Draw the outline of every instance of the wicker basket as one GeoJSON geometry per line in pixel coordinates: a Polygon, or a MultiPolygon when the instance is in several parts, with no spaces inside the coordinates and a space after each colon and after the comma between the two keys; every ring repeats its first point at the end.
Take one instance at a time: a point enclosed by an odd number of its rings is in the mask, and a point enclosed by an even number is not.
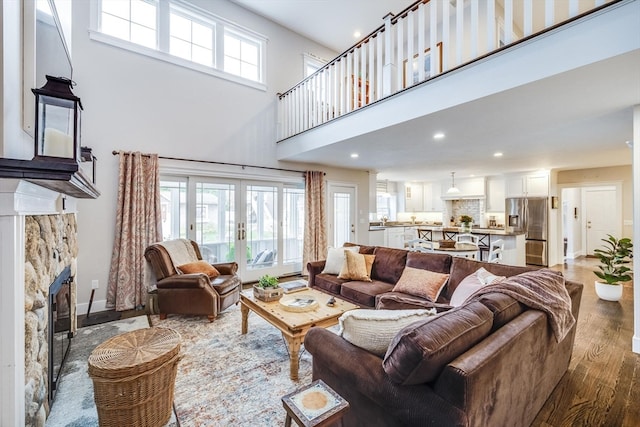
{"type": "Polygon", "coordinates": [[[278,301],[283,295],[283,290],[281,287],[273,288],[264,288],[254,285],[253,288],[254,297],[259,300],[266,302],[278,301]]]}
{"type": "Polygon", "coordinates": [[[129,332],[113,337],[96,347],[90,355],[88,372],[93,381],[94,395],[100,426],[116,427],[125,426],[163,426],[168,422],[171,416],[177,367],[180,356],[180,335],[172,329],[153,327],[129,332]]]}
{"type": "Polygon", "coordinates": [[[455,246],[455,241],[451,240],[439,240],[438,242],[439,248],[454,248],[455,246]]]}

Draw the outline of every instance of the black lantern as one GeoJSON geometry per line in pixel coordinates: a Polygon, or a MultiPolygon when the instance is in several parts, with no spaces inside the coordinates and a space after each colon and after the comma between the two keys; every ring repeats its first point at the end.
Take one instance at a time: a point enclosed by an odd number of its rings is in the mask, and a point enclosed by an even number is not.
{"type": "Polygon", "coordinates": [[[80,155],[80,119],[82,107],[80,99],[73,94],[71,90],[73,82],[69,79],[60,77],[54,77],[46,75],[47,82],[41,89],[31,89],[36,97],[35,146],[35,159],[46,157],[53,157],[57,161],[63,161],[78,162],[80,155]]]}

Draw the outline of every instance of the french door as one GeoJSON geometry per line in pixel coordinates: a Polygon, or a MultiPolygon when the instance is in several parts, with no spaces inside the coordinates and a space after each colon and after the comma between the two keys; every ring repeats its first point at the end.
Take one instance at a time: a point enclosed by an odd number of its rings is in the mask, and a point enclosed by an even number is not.
{"type": "Polygon", "coordinates": [[[254,281],[266,274],[279,276],[301,272],[304,217],[304,189],[302,183],[284,183],[217,178],[193,177],[161,177],[163,239],[188,238],[198,242],[203,258],[210,263],[234,261],[238,263],[240,276],[244,282],[254,281]]]}

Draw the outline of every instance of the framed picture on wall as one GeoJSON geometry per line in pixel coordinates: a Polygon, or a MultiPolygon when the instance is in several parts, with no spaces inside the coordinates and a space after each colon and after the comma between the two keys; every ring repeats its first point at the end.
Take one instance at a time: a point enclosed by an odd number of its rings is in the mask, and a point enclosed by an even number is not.
{"type": "MultiPolygon", "coordinates": [[[[411,64],[411,69],[408,68],[408,60],[404,60],[403,65],[403,88],[416,84],[419,81],[418,54],[415,54],[411,64]]],[[[442,42],[437,43],[437,55],[436,62],[437,72],[432,74],[431,65],[431,49],[429,48],[425,49],[424,61],[423,63],[425,78],[426,79],[442,72],[442,42]]]]}

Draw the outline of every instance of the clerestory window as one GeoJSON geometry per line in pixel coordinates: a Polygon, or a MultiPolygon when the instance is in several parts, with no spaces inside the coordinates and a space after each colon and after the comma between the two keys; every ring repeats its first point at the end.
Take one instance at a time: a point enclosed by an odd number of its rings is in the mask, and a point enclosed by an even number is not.
{"type": "Polygon", "coordinates": [[[92,0],[92,29],[90,33],[92,39],[110,44],[152,57],[262,89],[266,89],[265,65],[266,61],[266,37],[226,20],[183,0],[92,0]]]}

